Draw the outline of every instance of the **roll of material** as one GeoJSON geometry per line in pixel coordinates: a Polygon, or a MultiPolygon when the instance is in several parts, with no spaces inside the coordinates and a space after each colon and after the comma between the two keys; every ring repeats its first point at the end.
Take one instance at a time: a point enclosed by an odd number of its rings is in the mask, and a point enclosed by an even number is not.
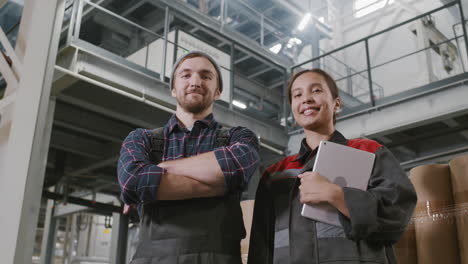
{"type": "Polygon", "coordinates": [[[454,201],[453,199],[450,169],[448,165],[423,165],[415,168],[411,170],[411,179],[417,192],[418,200],[415,211],[415,230],[417,254],[417,263],[423,264],[452,263],[459,263],[459,254],[457,236],[457,230],[453,212],[454,201]]]}
{"type": "Polygon", "coordinates": [[[254,205],[255,201],[253,200],[245,200],[240,203],[243,215],[243,218],[246,231],[246,236],[245,238],[241,240],[241,251],[242,263],[247,263],[248,252],[250,239],[251,228],[252,224],[253,214],[254,205]]]}
{"type": "Polygon", "coordinates": [[[415,228],[414,219],[412,219],[407,228],[405,232],[400,239],[394,246],[395,253],[398,261],[396,262],[399,264],[417,264],[417,250],[416,245],[415,228]]]}
{"type": "Polygon", "coordinates": [[[455,209],[455,217],[457,226],[459,249],[460,247],[460,258],[462,264],[468,264],[468,154],[454,159],[449,163],[451,172],[452,187],[454,195],[455,209]]]}

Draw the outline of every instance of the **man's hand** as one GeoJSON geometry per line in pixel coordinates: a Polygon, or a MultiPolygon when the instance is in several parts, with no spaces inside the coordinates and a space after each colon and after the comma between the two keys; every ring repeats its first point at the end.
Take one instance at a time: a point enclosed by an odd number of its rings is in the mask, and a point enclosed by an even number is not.
{"type": "Polygon", "coordinates": [[[346,206],[343,189],[339,186],[331,182],[327,179],[316,172],[305,172],[297,176],[301,179],[301,185],[299,186],[300,194],[300,202],[307,204],[315,204],[319,203],[324,202],[328,203],[333,206],[349,218],[349,212],[346,206]]]}
{"type": "Polygon", "coordinates": [[[125,215],[129,213],[130,207],[129,205],[125,204],[124,203],[123,212],[124,216],[125,215]]]}

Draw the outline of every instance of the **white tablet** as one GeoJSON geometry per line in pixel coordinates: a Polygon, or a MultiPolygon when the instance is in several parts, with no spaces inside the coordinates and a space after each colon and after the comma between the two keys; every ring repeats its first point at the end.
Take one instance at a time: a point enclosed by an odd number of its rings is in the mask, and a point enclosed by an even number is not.
{"type": "MultiPolygon", "coordinates": [[[[375,157],[375,154],[343,145],[327,141],[321,141],[319,147],[314,166],[313,171],[317,172],[332,182],[342,187],[350,187],[365,190],[367,189],[368,182],[371,175],[375,157]]],[[[330,205],[326,204],[308,205],[304,204],[301,212],[302,216],[333,225],[341,226],[338,215],[338,210],[330,205]]]]}

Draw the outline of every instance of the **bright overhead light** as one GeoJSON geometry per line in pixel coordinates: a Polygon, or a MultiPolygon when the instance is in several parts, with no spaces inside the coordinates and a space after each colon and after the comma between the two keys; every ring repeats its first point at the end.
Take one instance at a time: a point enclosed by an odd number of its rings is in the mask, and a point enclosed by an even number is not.
{"type": "Polygon", "coordinates": [[[319,17],[318,20],[319,21],[322,23],[325,23],[325,17],[321,16],[323,17],[319,17]]]}
{"type": "Polygon", "coordinates": [[[276,54],[278,54],[278,53],[281,49],[282,48],[282,44],[279,43],[275,45],[270,48],[270,51],[276,54]]]}
{"type": "Polygon", "coordinates": [[[292,37],[294,38],[290,38],[287,44],[287,48],[291,48],[294,45],[298,45],[302,44],[302,40],[298,39],[300,38],[292,37]]]}
{"type": "Polygon", "coordinates": [[[305,27],[311,18],[311,14],[310,13],[306,13],[299,24],[297,28],[298,28],[298,30],[302,31],[305,27]]]}
{"type": "Polygon", "coordinates": [[[237,107],[242,109],[246,109],[247,107],[247,105],[246,104],[236,100],[234,100],[233,99],[232,104],[237,107]]]}
{"type": "Polygon", "coordinates": [[[364,16],[384,7],[385,7],[386,4],[393,4],[395,0],[387,0],[389,1],[383,0],[358,0],[354,2],[354,5],[355,17],[359,18],[360,17],[364,16]]]}

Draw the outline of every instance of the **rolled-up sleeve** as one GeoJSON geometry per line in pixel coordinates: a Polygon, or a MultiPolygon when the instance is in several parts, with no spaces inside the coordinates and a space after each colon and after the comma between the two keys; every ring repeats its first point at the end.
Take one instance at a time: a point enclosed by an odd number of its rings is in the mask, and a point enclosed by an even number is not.
{"type": "Polygon", "coordinates": [[[129,204],[136,204],[150,202],[155,200],[161,177],[164,173],[165,170],[150,162],[150,136],[147,130],[143,129],[136,129],[127,136],[122,145],[120,152],[120,157],[118,161],[118,178],[121,191],[121,198],[124,203],[129,204]]]}
{"type": "Polygon", "coordinates": [[[397,242],[404,231],[411,218],[417,199],[416,193],[412,184],[407,176],[401,168],[398,162],[388,149],[382,147],[377,150],[375,163],[367,191],[351,188],[343,188],[345,197],[346,205],[350,213],[350,220],[341,214],[340,219],[348,238],[354,240],[365,240],[378,242],[384,244],[392,244],[397,242]]]}
{"type": "Polygon", "coordinates": [[[258,144],[258,140],[255,134],[247,128],[241,127],[235,127],[229,130],[230,140],[229,145],[214,149],[214,153],[224,175],[226,188],[228,193],[234,193],[243,191],[246,189],[251,178],[258,166],[259,162],[259,156],[258,152],[259,148],[258,144]]]}

